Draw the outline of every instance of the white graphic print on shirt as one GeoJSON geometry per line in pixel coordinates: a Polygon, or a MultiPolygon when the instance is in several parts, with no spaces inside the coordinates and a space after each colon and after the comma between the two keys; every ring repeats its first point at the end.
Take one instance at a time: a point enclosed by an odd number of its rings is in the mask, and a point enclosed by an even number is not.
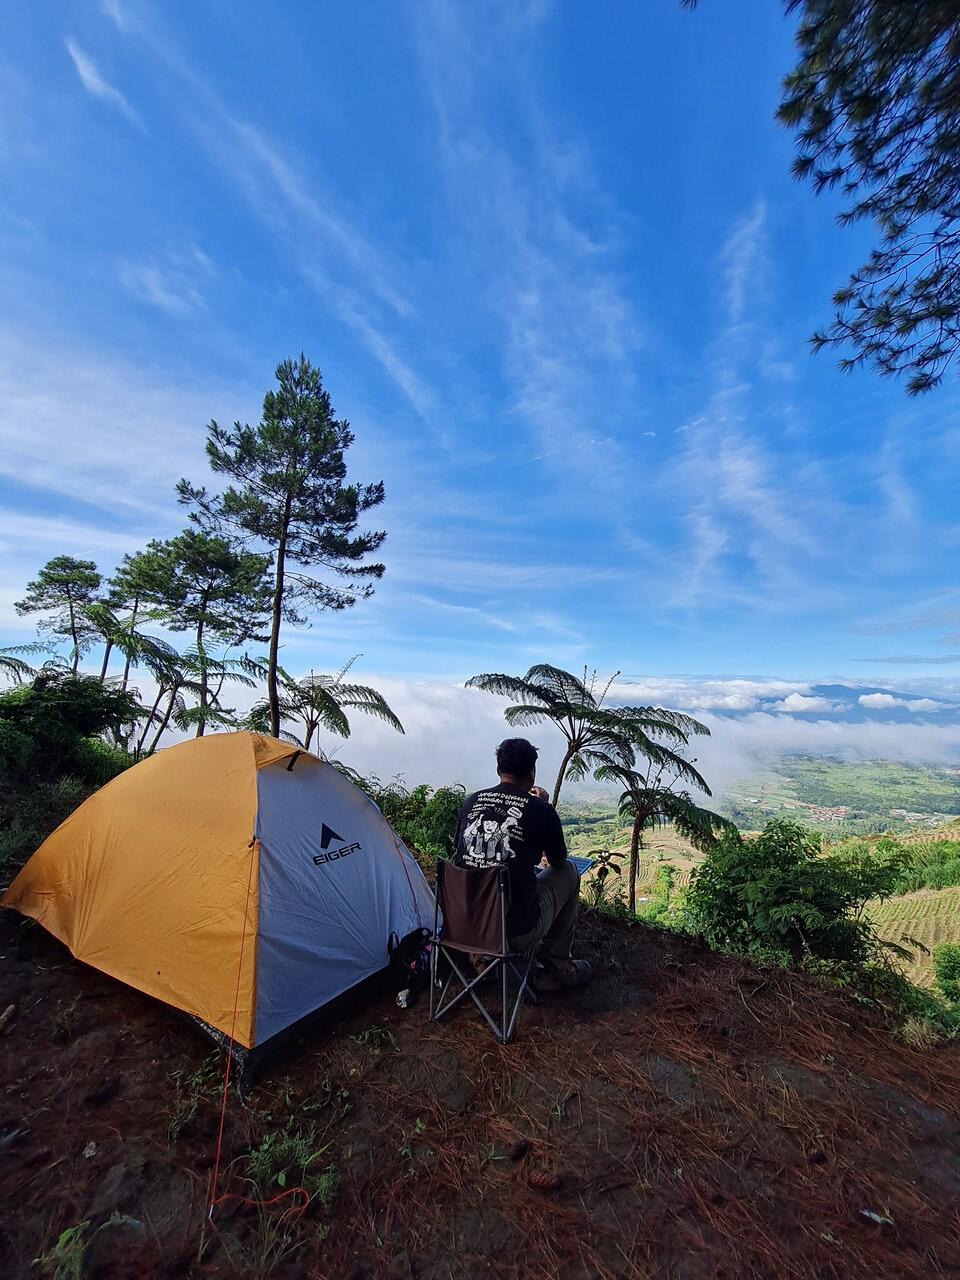
{"type": "Polygon", "coordinates": [[[466,866],[481,867],[504,862],[516,856],[512,843],[513,836],[520,836],[520,821],[527,802],[526,798],[505,796],[503,792],[491,791],[478,794],[463,830],[463,849],[462,860],[466,866]]]}

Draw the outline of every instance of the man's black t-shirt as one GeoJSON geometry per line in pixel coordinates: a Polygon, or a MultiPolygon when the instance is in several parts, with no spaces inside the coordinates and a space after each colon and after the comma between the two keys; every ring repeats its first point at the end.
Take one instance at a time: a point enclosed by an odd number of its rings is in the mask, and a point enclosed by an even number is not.
{"type": "Polygon", "coordinates": [[[552,806],[519,787],[504,783],[468,796],[461,809],[458,822],[455,862],[461,866],[478,868],[507,862],[511,886],[511,904],[508,916],[508,934],[515,936],[528,932],[536,923],[538,916],[536,892],[536,868],[545,853],[551,865],[558,865],[566,859],[567,852],[560,820],[552,806]]]}

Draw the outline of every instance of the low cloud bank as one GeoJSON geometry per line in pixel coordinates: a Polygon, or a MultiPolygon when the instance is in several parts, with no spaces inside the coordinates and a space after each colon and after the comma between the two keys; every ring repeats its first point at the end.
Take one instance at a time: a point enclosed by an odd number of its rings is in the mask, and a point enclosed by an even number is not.
{"type": "MultiPolygon", "coordinates": [[[[514,732],[528,737],[541,748],[540,777],[551,781],[560,763],[562,738],[549,723],[511,730],[502,717],[508,701],[451,683],[363,677],[382,691],[406,727],[404,737],[375,721],[356,716],[351,738],[341,743],[324,742],[323,746],[354,767],[385,779],[401,774],[410,784],[461,781],[469,788],[486,784],[493,778],[493,752],[498,741],[514,732]]],[[[779,755],[791,752],[841,756],[851,760],[880,759],[929,764],[960,763],[960,717],[952,724],[860,722],[799,718],[792,712],[746,711],[733,715],[698,709],[699,718],[711,729],[711,736],[693,740],[693,754],[715,793],[779,755]]],[[[797,684],[766,682],[761,686],[767,695],[797,691],[797,684]]],[[[661,699],[666,706],[697,706],[697,698],[688,692],[685,696],[661,699]]],[[[749,700],[757,688],[728,690],[729,697],[749,700]]],[[[715,687],[710,694],[724,707],[723,690],[715,687]]],[[[730,681],[730,685],[747,685],[754,682],[730,681]]],[[[644,701],[653,691],[644,688],[644,701]]]]}
{"type": "Polygon", "coordinates": [[[706,715],[702,718],[713,733],[709,739],[698,739],[696,744],[699,766],[716,794],[722,794],[724,787],[780,755],[797,752],[823,756],[834,755],[850,760],[887,760],[931,765],[960,763],[960,723],[950,725],[914,723],[848,723],[822,720],[802,721],[788,714],[751,713],[739,719],[722,718],[706,715]]]}
{"type": "MultiPolygon", "coordinates": [[[[708,726],[711,736],[692,739],[690,752],[717,797],[732,783],[783,754],[797,752],[859,760],[880,759],[920,764],[960,766],[960,706],[939,699],[915,700],[941,707],[936,724],[931,722],[924,705],[916,706],[916,719],[905,719],[907,699],[873,701],[856,683],[845,686],[854,720],[811,714],[817,685],[785,681],[699,680],[689,679],[618,685],[610,690],[610,702],[661,705],[690,712],[708,726]]],[[[540,748],[539,779],[551,786],[565,745],[559,732],[546,722],[512,730],[502,716],[509,701],[453,682],[406,679],[360,672],[357,679],[380,690],[405,727],[403,736],[382,722],[357,714],[351,714],[352,735],[345,741],[324,733],[312,746],[366,774],[387,781],[400,777],[408,785],[462,783],[470,790],[490,783],[495,779],[494,748],[505,736],[526,736],[540,748]]],[[[256,695],[242,688],[227,698],[241,715],[256,695]]],[[[135,680],[146,703],[153,699],[154,688],[148,678],[135,680]]]]}

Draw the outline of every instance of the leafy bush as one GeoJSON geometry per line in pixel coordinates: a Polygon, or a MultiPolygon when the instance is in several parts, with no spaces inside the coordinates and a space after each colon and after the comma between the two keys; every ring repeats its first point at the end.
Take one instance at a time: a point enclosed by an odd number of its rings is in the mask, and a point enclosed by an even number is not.
{"type": "Polygon", "coordinates": [[[885,836],[872,845],[864,840],[844,841],[836,846],[837,852],[861,854],[871,852],[878,856],[889,857],[894,854],[903,865],[894,889],[897,895],[926,888],[939,889],[960,885],[960,841],[943,837],[918,840],[901,841],[893,837],[885,836]]]}
{"type": "Polygon", "coordinates": [[[902,973],[888,964],[869,963],[858,968],[850,976],[850,986],[855,988],[858,999],[876,1002],[899,1023],[898,1034],[916,1047],[925,1047],[930,1044],[960,1038],[960,1003],[953,1002],[934,991],[915,985],[902,973]]]}
{"type": "Polygon", "coordinates": [[[101,684],[97,679],[56,671],[45,671],[30,685],[17,687],[0,694],[0,875],[5,876],[27,859],[52,830],[95,790],[131,765],[133,759],[97,736],[130,721],[139,710],[135,696],[101,684]]]}
{"type": "Polygon", "coordinates": [[[341,770],[376,803],[403,841],[419,858],[425,869],[432,870],[437,857],[450,857],[454,854],[458,815],[465,797],[465,788],[459,784],[433,789],[424,784],[409,790],[399,778],[385,785],[375,776],[364,777],[345,766],[340,766],[341,770]]]}
{"type": "Polygon", "coordinates": [[[72,770],[74,778],[93,787],[101,787],[133,765],[134,759],[130,754],[99,739],[93,738],[80,738],[75,744],[73,753],[72,770]]]}
{"type": "Polygon", "coordinates": [[[933,949],[933,961],[934,973],[938,989],[947,1000],[960,1003],[960,943],[941,943],[933,949]]]}
{"type": "Polygon", "coordinates": [[[98,679],[59,671],[44,671],[32,684],[11,689],[0,694],[0,767],[10,776],[52,779],[62,775],[73,775],[92,782],[105,781],[104,773],[114,776],[102,754],[94,761],[88,741],[110,730],[117,731],[134,722],[142,713],[135,694],[102,684],[98,679]]]}
{"type": "MultiPolygon", "coordinates": [[[[0,767],[6,772],[17,770],[26,765],[34,749],[33,739],[8,720],[2,718],[2,712],[0,712],[0,767]]],[[[0,707],[4,696],[0,695],[0,707]]]]}
{"type": "Polygon", "coordinates": [[[882,945],[871,924],[860,915],[866,901],[893,893],[903,863],[896,853],[878,856],[864,849],[823,857],[819,837],[796,824],[779,820],[770,822],[757,837],[745,837],[726,831],[693,874],[684,905],[684,924],[714,948],[786,963],[808,960],[846,961],[860,964],[882,953],[882,945]]]}

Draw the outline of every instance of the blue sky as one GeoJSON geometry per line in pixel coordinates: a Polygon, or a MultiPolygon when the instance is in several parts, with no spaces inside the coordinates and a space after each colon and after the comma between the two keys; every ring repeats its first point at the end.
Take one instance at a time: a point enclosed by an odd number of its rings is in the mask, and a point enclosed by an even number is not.
{"type": "Polygon", "coordinates": [[[805,338],[829,316],[829,296],[870,245],[869,229],[838,230],[832,204],[788,176],[793,140],[773,122],[780,78],[792,63],[792,29],[774,0],[711,0],[691,15],[675,3],[378,3],[338,6],[77,0],[60,6],[16,4],[0,59],[0,285],[0,643],[25,638],[11,605],[36,567],[60,551],[93,557],[106,571],[122,553],[182,526],[172,487],[181,474],[202,481],[205,421],[255,418],[277,360],[302,348],[322,369],[337,410],[354,424],[353,474],[386,482],[387,575],[374,601],[287,638],[287,665],[334,668],[360,650],[363,670],[393,680],[453,681],[483,669],[520,670],[539,659],[644,677],[851,680],[949,695],[960,663],[957,478],[960,449],[955,381],[920,402],[868,372],[842,377],[828,355],[810,356],[805,338]]]}

